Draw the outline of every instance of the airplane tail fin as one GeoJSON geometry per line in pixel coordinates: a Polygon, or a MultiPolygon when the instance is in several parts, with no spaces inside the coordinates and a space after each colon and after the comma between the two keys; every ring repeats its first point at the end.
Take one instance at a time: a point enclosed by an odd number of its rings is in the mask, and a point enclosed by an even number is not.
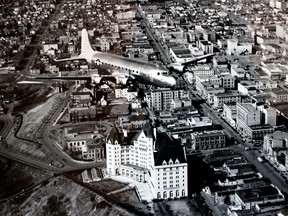
{"type": "Polygon", "coordinates": [[[89,39],[88,33],[86,29],[82,29],[81,38],[81,53],[79,57],[81,57],[86,58],[86,59],[91,57],[95,51],[93,50],[91,45],[89,39]]]}
{"type": "Polygon", "coordinates": [[[96,51],[93,50],[91,45],[89,39],[88,33],[86,29],[82,29],[81,38],[81,52],[79,56],[77,56],[69,58],[63,59],[53,59],[57,62],[69,61],[85,59],[86,61],[91,62],[91,59],[93,55],[96,51]]]}

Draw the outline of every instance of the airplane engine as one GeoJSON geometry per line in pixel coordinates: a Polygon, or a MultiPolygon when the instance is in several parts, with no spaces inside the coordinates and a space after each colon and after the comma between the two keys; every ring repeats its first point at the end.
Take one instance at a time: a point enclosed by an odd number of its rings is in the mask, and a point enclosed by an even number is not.
{"type": "Polygon", "coordinates": [[[169,65],[168,64],[168,69],[171,70],[172,70],[179,73],[183,72],[184,66],[184,65],[177,63],[173,63],[169,65]]]}
{"type": "Polygon", "coordinates": [[[126,85],[129,78],[127,77],[116,77],[117,81],[117,84],[126,85]]]}
{"type": "Polygon", "coordinates": [[[93,74],[92,73],[91,78],[92,83],[99,84],[102,78],[103,77],[101,77],[97,74],[93,74]]]}

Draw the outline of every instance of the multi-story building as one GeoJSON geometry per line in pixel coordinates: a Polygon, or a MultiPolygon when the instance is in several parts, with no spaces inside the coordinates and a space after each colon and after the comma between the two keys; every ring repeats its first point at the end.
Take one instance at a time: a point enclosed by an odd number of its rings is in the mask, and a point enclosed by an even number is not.
{"type": "Polygon", "coordinates": [[[230,71],[231,75],[237,77],[241,78],[245,78],[245,77],[248,72],[249,71],[247,71],[243,68],[241,67],[237,64],[231,64],[230,71]]]}
{"type": "Polygon", "coordinates": [[[263,152],[269,159],[274,161],[285,170],[288,170],[288,156],[287,152],[288,148],[288,132],[276,131],[272,134],[268,134],[264,136],[263,143],[263,152]]]}
{"type": "Polygon", "coordinates": [[[224,74],[226,75],[222,75],[220,76],[221,80],[221,86],[226,89],[231,89],[235,88],[235,80],[234,76],[233,76],[230,74],[224,74]]]}
{"type": "Polygon", "coordinates": [[[261,105],[263,106],[258,106],[259,110],[260,109],[262,116],[261,114],[262,119],[261,117],[261,123],[266,124],[270,124],[272,126],[276,126],[277,120],[277,110],[274,108],[270,106],[266,105],[261,105]]]}
{"type": "Polygon", "coordinates": [[[92,100],[91,93],[89,92],[73,92],[72,95],[72,100],[69,107],[68,108],[70,119],[72,122],[76,122],[88,120],[95,119],[96,115],[96,107],[91,105],[92,100]]]}
{"type": "Polygon", "coordinates": [[[222,115],[225,120],[233,127],[237,126],[236,125],[236,121],[237,111],[236,103],[228,104],[224,103],[223,106],[223,113],[222,115]]]}
{"type": "Polygon", "coordinates": [[[209,131],[197,132],[191,133],[191,144],[190,148],[189,146],[186,147],[190,150],[202,150],[213,149],[222,148],[226,146],[225,139],[226,136],[222,130],[212,130],[214,131],[209,131]]]}
{"type": "Polygon", "coordinates": [[[212,28],[205,27],[201,26],[196,26],[196,28],[195,29],[202,34],[204,40],[212,42],[215,42],[216,40],[216,34],[214,29],[212,28]]]}
{"type": "Polygon", "coordinates": [[[280,65],[276,63],[267,62],[263,62],[261,68],[269,77],[269,79],[270,79],[274,81],[278,81],[284,78],[285,78],[286,73],[287,69],[287,65],[280,65]]]}
{"type": "Polygon", "coordinates": [[[264,137],[263,142],[263,149],[264,153],[269,154],[267,155],[273,156],[273,155],[274,148],[279,148],[283,149],[283,148],[287,149],[288,147],[288,132],[276,131],[272,134],[268,134],[264,137]]]}
{"type": "Polygon", "coordinates": [[[139,115],[134,115],[124,116],[118,117],[118,121],[114,123],[118,126],[118,125],[122,128],[130,131],[133,130],[141,129],[142,128],[149,122],[149,118],[145,115],[141,115],[137,114],[139,115]]]}
{"type": "Polygon", "coordinates": [[[276,84],[278,83],[272,80],[268,79],[263,78],[265,79],[257,79],[255,82],[257,90],[258,89],[263,90],[267,89],[271,90],[272,89],[276,89],[278,85],[276,84]]]}
{"type": "Polygon", "coordinates": [[[132,86],[126,87],[121,86],[117,86],[116,88],[115,86],[115,97],[118,98],[125,98],[128,100],[126,101],[131,101],[137,97],[138,93],[137,89],[136,88],[132,86]]]}
{"type": "Polygon", "coordinates": [[[171,103],[173,99],[182,99],[186,97],[187,97],[184,91],[185,90],[178,90],[162,89],[164,90],[159,90],[150,92],[147,94],[146,95],[145,99],[148,105],[148,107],[154,110],[169,110],[171,107],[171,103]]]}
{"type": "Polygon", "coordinates": [[[271,125],[267,124],[262,124],[260,125],[252,125],[246,128],[244,135],[245,136],[250,139],[255,140],[262,140],[263,138],[266,134],[270,134],[274,132],[274,128],[271,125]]]}
{"type": "Polygon", "coordinates": [[[238,91],[243,95],[253,95],[257,93],[257,90],[255,82],[256,81],[252,81],[244,80],[240,82],[239,82],[237,86],[238,91]]]}
{"type": "Polygon", "coordinates": [[[213,43],[209,42],[211,41],[204,40],[200,40],[199,39],[198,44],[199,49],[203,50],[205,53],[213,53],[213,43]]]}
{"type": "Polygon", "coordinates": [[[275,104],[280,103],[284,103],[288,102],[288,92],[283,90],[274,90],[276,91],[271,91],[270,94],[272,98],[271,97],[270,102],[274,103],[275,104]]]}
{"type": "Polygon", "coordinates": [[[202,83],[203,85],[203,90],[201,94],[200,94],[203,99],[205,99],[211,106],[214,102],[214,98],[215,94],[221,94],[225,93],[225,89],[224,88],[212,85],[212,86],[208,83],[202,83]]]}
{"type": "Polygon", "coordinates": [[[232,92],[230,93],[222,93],[216,94],[214,95],[214,99],[213,108],[217,109],[218,108],[222,108],[224,103],[228,104],[237,102],[241,102],[241,94],[237,92],[232,92]]]}
{"type": "Polygon", "coordinates": [[[242,42],[237,39],[228,39],[227,42],[227,54],[230,55],[235,55],[248,54],[252,54],[252,50],[253,42],[242,42]]]}
{"type": "Polygon", "coordinates": [[[237,111],[236,120],[236,128],[240,134],[246,134],[249,126],[255,125],[259,125],[261,124],[260,111],[257,107],[250,103],[237,103],[236,107],[237,111]]]}
{"type": "Polygon", "coordinates": [[[185,78],[189,83],[194,84],[196,79],[196,76],[211,76],[215,73],[213,68],[212,68],[208,65],[198,65],[194,66],[188,66],[188,70],[193,72],[190,72],[192,73],[187,72],[184,74],[185,78]]]}
{"type": "Polygon", "coordinates": [[[151,188],[155,198],[160,199],[183,197],[187,196],[188,190],[188,169],[187,161],[184,148],[180,143],[172,138],[166,133],[158,133],[156,137],[155,149],[156,151],[154,154],[154,169],[151,173],[151,188]]]}
{"type": "Polygon", "coordinates": [[[208,76],[202,75],[198,75],[200,76],[196,76],[195,83],[196,90],[203,98],[207,98],[207,96],[206,89],[211,88],[215,89],[220,87],[221,85],[221,79],[216,75],[208,76]]]}
{"type": "Polygon", "coordinates": [[[152,192],[155,199],[168,198],[175,198],[183,196],[187,196],[187,164],[184,147],[180,143],[169,136],[165,133],[152,132],[151,128],[143,129],[132,132],[128,132],[119,127],[114,127],[107,139],[106,145],[107,165],[107,173],[110,175],[122,175],[140,182],[145,182],[149,184],[152,192]]]}
{"type": "Polygon", "coordinates": [[[93,140],[93,134],[78,134],[76,135],[70,134],[67,138],[66,142],[68,151],[71,151],[72,154],[76,155],[77,158],[85,160],[94,160],[94,161],[98,160],[102,160],[104,157],[104,150],[103,145],[99,144],[100,143],[95,143],[95,140],[93,140]]]}

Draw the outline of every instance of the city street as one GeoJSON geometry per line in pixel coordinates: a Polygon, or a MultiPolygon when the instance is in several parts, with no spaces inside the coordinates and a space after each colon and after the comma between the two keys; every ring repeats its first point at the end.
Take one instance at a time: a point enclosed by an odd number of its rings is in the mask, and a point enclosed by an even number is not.
{"type": "Polygon", "coordinates": [[[172,63],[172,62],[168,54],[167,55],[167,51],[163,49],[162,45],[158,42],[156,41],[159,41],[157,37],[156,39],[155,30],[150,25],[150,24],[147,18],[142,10],[138,8],[137,10],[139,15],[140,15],[143,21],[143,23],[145,27],[146,33],[149,38],[152,39],[153,43],[155,46],[156,50],[160,53],[166,64],[167,65],[172,63]]]}

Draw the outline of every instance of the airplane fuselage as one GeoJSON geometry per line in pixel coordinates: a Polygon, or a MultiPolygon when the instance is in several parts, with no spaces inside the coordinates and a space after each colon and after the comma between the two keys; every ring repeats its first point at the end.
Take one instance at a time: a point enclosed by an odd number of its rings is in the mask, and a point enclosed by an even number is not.
{"type": "Polygon", "coordinates": [[[100,65],[106,65],[122,72],[128,77],[133,77],[143,79],[143,81],[152,84],[163,87],[171,87],[175,85],[176,81],[174,77],[168,74],[168,71],[164,68],[158,66],[154,64],[129,58],[108,53],[102,52],[98,52],[96,51],[90,59],[90,63],[100,65]]]}
{"type": "MultiPolygon", "coordinates": [[[[84,59],[88,62],[92,64],[105,65],[114,69],[119,72],[113,74],[117,80],[123,83],[128,77],[135,78],[139,78],[146,83],[147,83],[163,87],[172,87],[176,85],[176,80],[173,76],[169,75],[168,70],[162,67],[146,62],[128,58],[121,56],[104,52],[94,51],[90,43],[88,33],[86,29],[82,29],[81,36],[81,52],[79,56],[68,59],[63,59],[58,61],[63,61],[80,59],[84,59]]],[[[98,82],[101,77],[98,75],[94,75],[95,80],[98,82]]]]}

